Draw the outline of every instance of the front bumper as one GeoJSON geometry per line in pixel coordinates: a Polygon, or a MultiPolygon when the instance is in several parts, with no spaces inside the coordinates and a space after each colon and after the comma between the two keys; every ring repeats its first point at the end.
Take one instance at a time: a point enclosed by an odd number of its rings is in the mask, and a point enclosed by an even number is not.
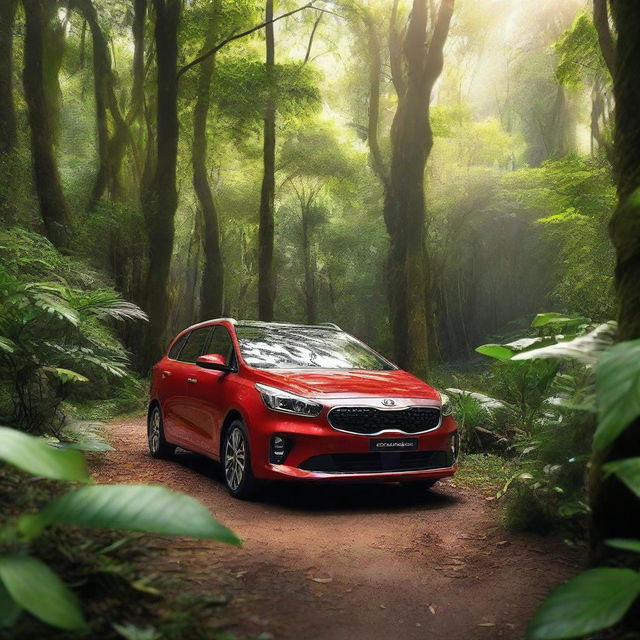
{"type": "Polygon", "coordinates": [[[345,482],[371,481],[386,482],[433,480],[452,476],[457,470],[456,460],[451,451],[457,428],[452,416],[444,417],[437,428],[422,434],[412,434],[399,431],[388,431],[374,436],[348,433],[336,430],[328,423],[326,414],[330,406],[317,418],[300,417],[272,411],[265,408],[249,424],[253,473],[258,479],[345,482]],[[370,448],[370,439],[417,438],[417,450],[409,452],[371,453],[370,448]],[[286,458],[279,465],[270,460],[271,441],[274,435],[284,436],[290,445],[286,458]]]}

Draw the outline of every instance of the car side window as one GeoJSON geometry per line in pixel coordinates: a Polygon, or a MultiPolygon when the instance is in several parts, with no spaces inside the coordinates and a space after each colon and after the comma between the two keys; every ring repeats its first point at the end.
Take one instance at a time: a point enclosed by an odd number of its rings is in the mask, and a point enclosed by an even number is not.
{"type": "Polygon", "coordinates": [[[178,360],[184,362],[195,363],[197,358],[202,354],[210,331],[210,327],[202,327],[191,332],[185,345],[178,356],[178,360]]]}
{"type": "Polygon", "coordinates": [[[219,354],[225,357],[225,363],[229,366],[234,366],[234,350],[232,340],[228,330],[222,325],[215,326],[207,349],[207,353],[212,354],[219,354]]]}
{"type": "Polygon", "coordinates": [[[189,333],[185,333],[173,344],[168,353],[168,357],[174,360],[178,359],[179,354],[188,337],[189,337],[189,333]]]}

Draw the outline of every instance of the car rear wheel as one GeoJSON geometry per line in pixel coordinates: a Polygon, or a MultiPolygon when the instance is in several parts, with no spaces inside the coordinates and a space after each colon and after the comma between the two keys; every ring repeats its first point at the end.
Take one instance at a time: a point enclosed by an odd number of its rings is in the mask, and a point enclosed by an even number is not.
{"type": "Polygon", "coordinates": [[[164,436],[163,421],[161,411],[159,405],[154,405],[148,417],[148,445],[151,456],[158,459],[163,459],[170,458],[175,452],[175,446],[168,444],[164,436]]]}
{"type": "Polygon", "coordinates": [[[240,499],[252,499],[256,494],[258,484],[252,473],[249,443],[244,424],[239,420],[235,420],[226,431],[223,446],[223,470],[225,484],[230,494],[240,499]]]}

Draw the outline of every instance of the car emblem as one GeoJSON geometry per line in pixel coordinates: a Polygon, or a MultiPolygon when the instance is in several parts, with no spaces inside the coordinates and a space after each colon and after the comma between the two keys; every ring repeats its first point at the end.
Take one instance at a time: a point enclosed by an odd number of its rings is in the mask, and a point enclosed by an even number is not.
{"type": "Polygon", "coordinates": [[[383,401],[382,399],[382,404],[385,406],[395,406],[396,402],[392,399],[384,399],[383,401]]]}

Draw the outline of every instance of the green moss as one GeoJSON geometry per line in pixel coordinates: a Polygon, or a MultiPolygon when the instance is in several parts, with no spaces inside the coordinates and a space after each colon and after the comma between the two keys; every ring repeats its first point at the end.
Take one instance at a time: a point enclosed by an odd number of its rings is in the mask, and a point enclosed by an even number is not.
{"type": "Polygon", "coordinates": [[[518,470],[518,466],[516,462],[497,455],[487,454],[467,454],[460,459],[458,472],[455,477],[455,481],[459,486],[476,490],[487,495],[495,495],[518,470]]]}

